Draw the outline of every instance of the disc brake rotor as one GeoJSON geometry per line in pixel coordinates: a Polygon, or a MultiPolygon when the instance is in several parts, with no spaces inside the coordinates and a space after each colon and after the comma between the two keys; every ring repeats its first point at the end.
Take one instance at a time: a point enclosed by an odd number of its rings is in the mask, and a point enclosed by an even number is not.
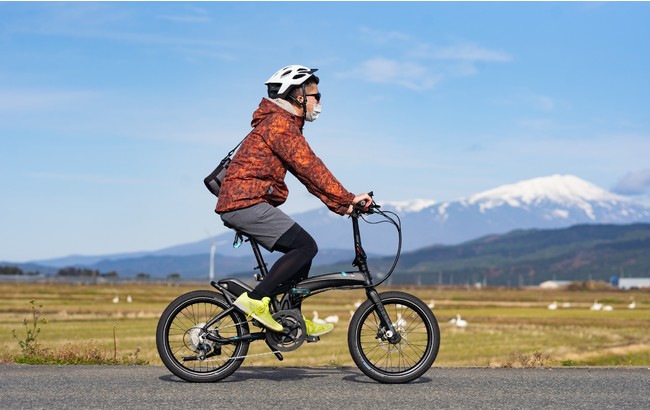
{"type": "Polygon", "coordinates": [[[299,311],[295,309],[293,310],[283,310],[273,314],[273,318],[282,324],[285,329],[285,332],[274,332],[270,330],[266,330],[266,340],[269,345],[277,350],[286,352],[294,350],[301,346],[306,337],[306,330],[304,321],[299,311]]]}

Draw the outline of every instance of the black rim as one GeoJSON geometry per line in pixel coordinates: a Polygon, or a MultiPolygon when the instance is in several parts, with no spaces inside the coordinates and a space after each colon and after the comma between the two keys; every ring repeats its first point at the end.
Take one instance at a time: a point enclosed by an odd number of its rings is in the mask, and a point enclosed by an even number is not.
{"type": "MultiPolygon", "coordinates": [[[[220,370],[233,361],[232,357],[238,356],[242,349],[242,343],[235,345],[226,345],[216,346],[213,342],[209,342],[212,347],[211,352],[220,347],[222,354],[209,357],[205,360],[192,360],[198,355],[192,340],[192,332],[197,333],[200,327],[222,312],[224,308],[213,301],[192,301],[181,306],[169,320],[166,333],[168,344],[168,350],[171,356],[180,368],[187,369],[194,373],[210,373],[220,370]]],[[[232,314],[225,316],[210,329],[217,332],[221,337],[228,338],[236,336],[242,336],[241,326],[236,325],[236,317],[232,314]]]]}
{"type": "Polygon", "coordinates": [[[392,344],[384,338],[378,337],[381,326],[380,319],[374,308],[370,309],[360,321],[359,339],[358,343],[361,354],[369,365],[378,372],[390,375],[405,375],[415,371],[430,354],[434,341],[428,336],[433,333],[429,321],[424,318],[424,314],[400,300],[401,304],[384,301],[384,306],[394,325],[402,337],[399,343],[392,344]]]}

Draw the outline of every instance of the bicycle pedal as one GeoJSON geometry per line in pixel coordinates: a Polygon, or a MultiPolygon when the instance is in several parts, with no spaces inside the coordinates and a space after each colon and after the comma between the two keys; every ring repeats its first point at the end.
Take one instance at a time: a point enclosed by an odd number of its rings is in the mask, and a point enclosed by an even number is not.
{"type": "Polygon", "coordinates": [[[307,335],[305,338],[305,341],[308,343],[314,343],[320,341],[320,340],[319,336],[311,336],[307,335]]]}

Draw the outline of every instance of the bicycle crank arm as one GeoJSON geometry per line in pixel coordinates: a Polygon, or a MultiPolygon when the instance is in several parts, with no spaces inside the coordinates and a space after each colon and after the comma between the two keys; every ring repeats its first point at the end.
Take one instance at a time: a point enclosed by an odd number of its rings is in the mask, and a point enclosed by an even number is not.
{"type": "Polygon", "coordinates": [[[283,359],[283,354],[270,344],[268,340],[266,340],[266,343],[268,347],[269,347],[271,351],[276,357],[279,361],[283,361],[284,357],[283,359]]]}

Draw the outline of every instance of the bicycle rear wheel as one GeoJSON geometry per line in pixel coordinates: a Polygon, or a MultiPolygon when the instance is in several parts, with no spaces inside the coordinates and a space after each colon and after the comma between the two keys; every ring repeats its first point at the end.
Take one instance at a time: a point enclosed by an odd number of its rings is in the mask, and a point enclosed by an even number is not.
{"type": "Polygon", "coordinates": [[[245,317],[234,309],[208,329],[203,329],[207,323],[231,306],[223,296],[213,291],[201,290],[181,295],[166,308],[159,321],[156,333],[157,348],[162,361],[173,374],[184,380],[191,382],[213,382],[221,380],[229,376],[238,369],[248,351],[249,343],[241,341],[234,344],[219,344],[204,337],[207,333],[224,338],[240,337],[250,333],[245,317]]]}
{"type": "Polygon", "coordinates": [[[363,303],[353,315],[348,332],[348,344],[352,358],[361,371],[369,377],[383,383],[405,383],[417,379],[429,369],[437,357],[440,343],[440,334],[437,320],[427,305],[415,296],[401,292],[387,292],[378,294],[393,324],[394,330],[402,337],[398,343],[390,343],[386,334],[388,330],[382,322],[374,304],[369,300],[363,303]]]}

